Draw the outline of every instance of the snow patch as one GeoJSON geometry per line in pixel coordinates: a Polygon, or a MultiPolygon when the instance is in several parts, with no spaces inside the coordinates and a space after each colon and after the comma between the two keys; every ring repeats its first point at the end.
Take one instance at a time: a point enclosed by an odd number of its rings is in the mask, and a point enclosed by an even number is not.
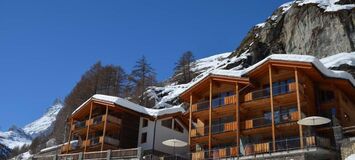
{"type": "Polygon", "coordinates": [[[355,4],[335,4],[341,0],[303,0],[301,1],[297,1],[298,6],[302,6],[308,4],[317,4],[318,7],[325,9],[325,12],[333,12],[341,10],[349,10],[353,8],[355,8],[355,4]]]}

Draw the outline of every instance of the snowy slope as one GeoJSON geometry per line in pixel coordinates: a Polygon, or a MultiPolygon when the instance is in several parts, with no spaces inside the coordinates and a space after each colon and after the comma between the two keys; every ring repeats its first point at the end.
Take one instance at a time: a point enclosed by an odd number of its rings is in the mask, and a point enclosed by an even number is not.
{"type": "Polygon", "coordinates": [[[51,131],[53,122],[56,120],[56,116],[63,106],[61,102],[60,101],[56,101],[47,111],[43,116],[31,123],[27,125],[23,128],[19,128],[15,126],[11,127],[8,131],[4,132],[0,132],[0,144],[2,144],[6,146],[11,149],[15,147],[20,147],[24,145],[30,145],[33,139],[40,135],[43,135],[48,133],[51,131]]]}
{"type": "MultiPolygon", "coordinates": [[[[156,100],[156,104],[154,108],[167,108],[172,107],[181,106],[178,101],[178,96],[188,88],[195,84],[198,81],[210,74],[220,74],[222,70],[224,74],[232,74],[241,75],[249,70],[253,68],[253,66],[249,67],[249,69],[239,65],[234,67],[229,70],[225,70],[225,67],[230,64],[245,60],[249,54],[245,53],[238,57],[226,58],[216,58],[219,57],[226,57],[226,53],[201,59],[196,61],[197,65],[195,66],[208,66],[206,67],[202,67],[201,74],[194,79],[190,83],[177,85],[173,83],[168,85],[164,87],[151,87],[147,92],[149,97],[156,100]]],[[[355,83],[353,79],[350,74],[339,71],[328,70],[325,68],[331,68],[345,64],[355,66],[355,52],[350,53],[343,53],[335,54],[331,56],[318,60],[312,56],[300,55],[289,55],[281,56],[275,55],[269,57],[274,58],[285,59],[290,58],[290,60],[296,60],[301,61],[303,56],[305,62],[317,63],[317,66],[321,67],[324,72],[327,76],[334,77],[344,77],[352,80],[353,84],[355,83]]],[[[266,59],[258,63],[263,63],[266,59]]]]}
{"type": "Polygon", "coordinates": [[[23,129],[25,133],[33,138],[37,137],[37,136],[42,134],[46,134],[46,132],[51,131],[52,127],[52,123],[56,120],[56,116],[63,107],[62,103],[58,102],[59,103],[55,103],[52,107],[51,106],[48,110],[42,117],[27,125],[23,128],[23,129]]]}
{"type": "MultiPolygon", "coordinates": [[[[197,60],[194,63],[192,70],[200,74],[189,83],[185,84],[178,84],[174,83],[174,82],[163,87],[151,87],[146,91],[146,95],[151,99],[155,99],[156,103],[154,107],[152,108],[167,108],[179,106],[181,105],[177,100],[177,96],[180,94],[197,80],[204,77],[205,75],[210,73],[210,72],[219,68],[224,68],[228,65],[246,59],[247,54],[243,54],[239,57],[228,58],[228,56],[232,53],[230,52],[225,52],[227,53],[218,54],[208,57],[197,60]]],[[[234,68],[242,68],[242,66],[238,66],[234,68]]]]}

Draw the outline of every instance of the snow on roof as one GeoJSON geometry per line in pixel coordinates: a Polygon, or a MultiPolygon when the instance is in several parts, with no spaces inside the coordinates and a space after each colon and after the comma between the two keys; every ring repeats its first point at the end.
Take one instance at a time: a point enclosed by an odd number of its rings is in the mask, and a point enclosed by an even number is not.
{"type": "Polygon", "coordinates": [[[353,8],[355,8],[355,4],[336,4],[341,0],[303,0],[301,1],[297,1],[296,3],[300,6],[307,4],[317,4],[318,7],[325,9],[325,12],[333,12],[341,10],[349,10],[353,8]]]}
{"type": "MultiPolygon", "coordinates": [[[[68,142],[61,144],[52,146],[50,147],[45,148],[40,150],[41,153],[44,152],[52,151],[57,149],[63,146],[64,145],[68,144],[68,142]]],[[[78,140],[74,140],[70,141],[70,144],[77,144],[78,142],[78,140]]]]}
{"type": "Polygon", "coordinates": [[[151,116],[156,117],[168,114],[171,114],[180,112],[182,113],[186,111],[180,106],[175,106],[168,108],[161,109],[157,109],[147,108],[119,97],[104,95],[100,94],[96,94],[94,95],[75,110],[72,114],[76,113],[79,110],[90,100],[100,100],[110,102],[118,105],[123,107],[134,111],[140,113],[151,116]]]}
{"type": "Polygon", "coordinates": [[[300,62],[311,63],[323,74],[328,77],[334,78],[338,78],[342,79],[349,80],[355,88],[355,81],[352,75],[347,72],[343,71],[337,71],[328,69],[323,63],[322,63],[323,62],[327,64],[327,66],[334,63],[329,62],[339,57],[343,58],[337,62],[333,62],[336,64],[346,63],[349,64],[354,64],[355,62],[355,57],[354,53],[347,55],[343,53],[340,54],[342,55],[334,55],[332,56],[328,59],[324,58],[321,63],[320,60],[313,56],[308,55],[286,54],[273,54],[269,56],[255,64],[247,68],[240,70],[233,70],[217,69],[212,71],[208,74],[202,75],[204,76],[200,78],[191,84],[189,87],[185,88],[185,90],[181,92],[181,94],[183,93],[201,81],[205,78],[210,75],[214,75],[234,77],[241,77],[247,74],[269,60],[278,60],[283,61],[300,62]]]}
{"type": "Polygon", "coordinates": [[[325,67],[329,68],[338,67],[343,64],[346,64],[351,66],[355,66],[355,52],[345,53],[346,52],[342,53],[341,53],[327,57],[320,59],[320,60],[324,65],[325,67]]]}

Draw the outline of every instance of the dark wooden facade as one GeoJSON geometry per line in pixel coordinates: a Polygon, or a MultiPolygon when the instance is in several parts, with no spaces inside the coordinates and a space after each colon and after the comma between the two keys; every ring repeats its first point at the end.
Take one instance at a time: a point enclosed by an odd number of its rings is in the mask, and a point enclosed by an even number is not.
{"type": "Polygon", "coordinates": [[[190,105],[188,116],[189,132],[189,143],[192,154],[192,159],[216,158],[246,156],[259,154],[306,148],[318,146],[323,147],[335,146],[333,126],[351,127],[355,125],[355,99],[349,99],[355,96],[355,87],[347,80],[326,77],[310,63],[269,60],[242,77],[219,76],[211,75],[202,80],[181,95],[180,99],[190,105]],[[299,119],[314,115],[322,116],[331,119],[331,123],[317,127],[307,127],[296,124],[299,119]]]}
{"type": "Polygon", "coordinates": [[[88,152],[91,151],[101,151],[111,149],[120,149],[133,148],[137,147],[138,141],[140,115],[135,112],[118,105],[104,101],[91,99],[85,102],[81,108],[68,118],[70,129],[69,128],[68,142],[77,141],[77,143],[65,144],[62,148],[62,153],[88,152]]]}

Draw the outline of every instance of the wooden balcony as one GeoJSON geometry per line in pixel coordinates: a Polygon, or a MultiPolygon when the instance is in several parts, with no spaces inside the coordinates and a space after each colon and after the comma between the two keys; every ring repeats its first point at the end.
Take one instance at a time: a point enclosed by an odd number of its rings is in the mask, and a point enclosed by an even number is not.
{"type": "MultiPolygon", "coordinates": [[[[277,152],[288,151],[302,149],[300,143],[300,138],[289,138],[285,139],[278,139],[275,141],[276,147],[273,151],[272,145],[272,141],[268,141],[256,143],[252,143],[242,146],[243,150],[238,150],[241,148],[236,146],[211,149],[210,151],[207,150],[199,151],[191,153],[191,159],[196,160],[207,159],[211,159],[230,158],[239,156],[240,157],[253,155],[277,152]]],[[[327,149],[331,146],[329,139],[321,137],[313,136],[305,136],[304,139],[304,148],[321,147],[327,149]]]]}
{"type": "Polygon", "coordinates": [[[227,147],[214,149],[210,151],[198,151],[191,154],[191,159],[194,160],[212,159],[218,159],[232,157],[237,157],[238,153],[238,147],[234,146],[232,147],[227,147]]]}
{"type": "MultiPolygon", "coordinates": [[[[244,96],[243,102],[241,104],[243,108],[254,109],[260,108],[260,106],[268,107],[270,104],[270,89],[268,88],[264,88],[266,89],[262,89],[247,93],[244,96]]],[[[277,86],[273,88],[273,94],[274,102],[276,105],[280,105],[289,103],[296,102],[296,84],[295,82],[285,85],[277,86]]],[[[299,85],[300,93],[304,93],[303,85],[299,85]]],[[[303,96],[301,96],[301,100],[303,100],[303,96]]]]}
{"type": "MultiPolygon", "coordinates": [[[[238,101],[236,96],[235,95],[231,95],[233,96],[221,97],[212,99],[211,105],[212,103],[212,109],[214,113],[219,114],[217,113],[235,112],[235,105],[237,102],[238,101]]],[[[207,99],[207,101],[200,102],[192,105],[191,110],[193,112],[193,116],[197,118],[204,119],[208,118],[209,114],[210,103],[207,99]]]]}

